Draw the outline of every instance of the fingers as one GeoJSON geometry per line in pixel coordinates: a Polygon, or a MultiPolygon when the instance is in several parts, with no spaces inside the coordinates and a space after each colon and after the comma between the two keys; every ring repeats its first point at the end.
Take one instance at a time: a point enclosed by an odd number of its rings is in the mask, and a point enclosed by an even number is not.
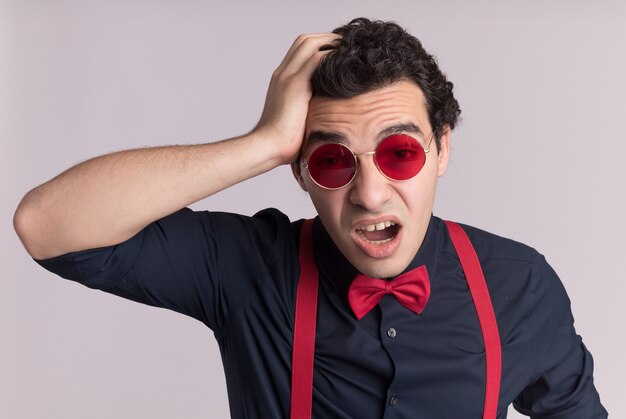
{"type": "MultiPolygon", "coordinates": [[[[321,34],[303,34],[297,37],[279,66],[274,73],[284,73],[285,76],[295,73],[301,70],[313,55],[319,52],[321,47],[331,45],[340,39],[339,35],[331,33],[325,33],[321,34]]],[[[329,48],[323,48],[325,51],[329,48]]]]}
{"type": "Polygon", "coordinates": [[[291,62],[293,56],[297,50],[301,49],[301,48],[305,42],[313,42],[317,40],[322,39],[322,43],[329,40],[333,38],[338,38],[338,35],[330,33],[318,33],[314,34],[302,34],[297,37],[294,41],[291,46],[278,68],[280,69],[284,68],[287,64],[291,62]]]}
{"type": "Polygon", "coordinates": [[[298,71],[308,80],[311,78],[313,73],[318,66],[323,56],[329,53],[330,50],[323,51],[319,51],[315,53],[306,60],[298,71]]]}

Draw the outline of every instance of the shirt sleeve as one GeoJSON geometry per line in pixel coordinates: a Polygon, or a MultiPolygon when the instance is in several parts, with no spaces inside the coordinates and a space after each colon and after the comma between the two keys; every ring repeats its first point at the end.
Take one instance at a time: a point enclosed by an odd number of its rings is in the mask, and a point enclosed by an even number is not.
{"type": "Polygon", "coordinates": [[[609,417],[601,402],[593,382],[593,358],[583,343],[581,337],[576,334],[568,296],[558,276],[540,254],[533,268],[533,305],[530,309],[526,325],[530,339],[529,355],[531,362],[531,376],[530,383],[514,402],[514,407],[520,412],[533,418],[552,419],[597,419],[609,417]]]}
{"type": "Polygon", "coordinates": [[[237,308],[242,307],[254,291],[258,282],[271,280],[270,270],[274,269],[275,255],[289,256],[289,252],[293,253],[293,240],[289,219],[277,210],[265,210],[251,217],[233,214],[202,211],[197,212],[184,208],[149,225],[132,238],[116,245],[70,253],[49,259],[35,261],[46,269],[65,278],[124,298],[153,306],[166,308],[196,318],[217,332],[237,308]]]}

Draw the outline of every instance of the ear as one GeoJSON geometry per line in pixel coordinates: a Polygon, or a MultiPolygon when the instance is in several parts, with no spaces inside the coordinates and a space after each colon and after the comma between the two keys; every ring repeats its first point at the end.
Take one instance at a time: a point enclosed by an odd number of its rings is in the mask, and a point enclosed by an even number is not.
{"type": "Polygon", "coordinates": [[[294,177],[302,189],[306,192],[308,192],[306,185],[303,178],[302,173],[300,168],[299,159],[295,162],[291,163],[291,169],[294,177]]]}
{"type": "Polygon", "coordinates": [[[444,131],[440,139],[440,142],[438,154],[438,176],[440,177],[444,175],[446,171],[448,165],[450,154],[450,143],[451,129],[448,125],[444,126],[444,131]]]}

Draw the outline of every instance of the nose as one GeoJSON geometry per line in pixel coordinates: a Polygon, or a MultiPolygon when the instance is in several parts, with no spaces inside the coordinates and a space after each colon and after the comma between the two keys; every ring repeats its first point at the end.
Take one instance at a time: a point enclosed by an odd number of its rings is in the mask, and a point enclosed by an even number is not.
{"type": "Polygon", "coordinates": [[[358,169],[354,179],[349,187],[351,187],[349,196],[351,203],[357,205],[370,212],[374,213],[382,210],[390,199],[392,194],[390,182],[378,169],[375,163],[372,155],[360,155],[358,169]]]}

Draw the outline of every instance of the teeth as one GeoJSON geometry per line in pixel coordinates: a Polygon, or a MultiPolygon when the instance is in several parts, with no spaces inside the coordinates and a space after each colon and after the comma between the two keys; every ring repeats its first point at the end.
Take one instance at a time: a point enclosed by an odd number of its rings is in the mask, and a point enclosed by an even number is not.
{"type": "Polygon", "coordinates": [[[359,230],[371,231],[378,230],[382,230],[388,227],[396,225],[395,224],[395,223],[391,221],[385,221],[377,224],[365,225],[359,226],[359,230]]]}
{"type": "Polygon", "coordinates": [[[386,243],[392,240],[394,238],[388,238],[388,239],[372,241],[367,239],[361,230],[359,233],[365,240],[369,242],[377,245],[386,243]]]}

